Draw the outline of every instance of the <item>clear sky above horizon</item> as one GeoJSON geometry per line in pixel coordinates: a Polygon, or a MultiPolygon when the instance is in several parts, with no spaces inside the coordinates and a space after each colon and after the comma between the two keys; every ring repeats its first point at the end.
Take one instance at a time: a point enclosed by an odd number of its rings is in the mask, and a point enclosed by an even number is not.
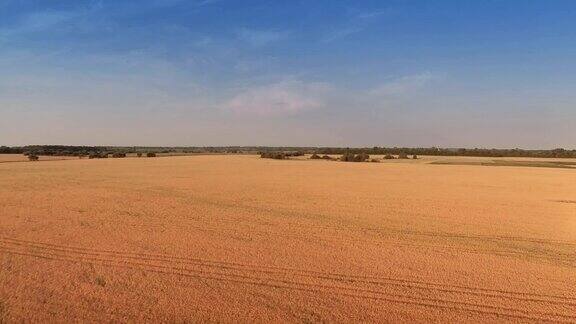
{"type": "Polygon", "coordinates": [[[576,148],[576,1],[452,0],[439,1],[245,0],[0,0],[0,145],[53,144],[86,145],[198,146],[235,145],[340,146],[414,146],[528,148],[576,148]]]}

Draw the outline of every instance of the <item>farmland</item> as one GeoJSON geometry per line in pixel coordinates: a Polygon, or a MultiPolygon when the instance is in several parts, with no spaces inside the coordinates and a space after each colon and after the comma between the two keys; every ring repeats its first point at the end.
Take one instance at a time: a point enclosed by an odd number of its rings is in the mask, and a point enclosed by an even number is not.
{"type": "Polygon", "coordinates": [[[535,167],[545,163],[537,159],[512,159],[523,162],[517,165],[476,157],[424,157],[418,160],[396,160],[378,163],[348,163],[329,161],[261,159],[254,155],[203,155],[92,160],[80,159],[40,162],[0,163],[0,322],[41,321],[152,321],[285,322],[414,321],[576,321],[576,172],[573,168],[535,167]]]}
{"type": "MultiPolygon", "coordinates": [[[[0,163],[19,162],[26,162],[28,161],[28,157],[24,155],[18,154],[0,154],[0,163]]],[[[67,156],[42,156],[42,160],[45,161],[68,160],[73,159],[78,159],[77,157],[67,156]]]]}

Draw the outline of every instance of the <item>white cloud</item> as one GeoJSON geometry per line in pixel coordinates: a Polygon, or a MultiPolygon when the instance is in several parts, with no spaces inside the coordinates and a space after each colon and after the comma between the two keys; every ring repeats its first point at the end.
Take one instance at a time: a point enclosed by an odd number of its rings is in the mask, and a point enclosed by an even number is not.
{"type": "Polygon", "coordinates": [[[348,26],[340,29],[334,30],[326,35],[322,41],[325,42],[331,42],[338,39],[343,38],[362,31],[366,28],[362,26],[348,26]]]}
{"type": "MultiPolygon", "coordinates": [[[[158,8],[162,8],[171,7],[183,4],[188,4],[194,6],[200,7],[217,3],[223,0],[199,0],[195,1],[179,0],[149,0],[147,4],[151,7],[158,8]]],[[[146,1],[139,1],[141,2],[145,2],[144,5],[146,5],[146,1]]]]}
{"type": "Polygon", "coordinates": [[[22,109],[49,111],[77,112],[84,111],[88,116],[91,112],[112,109],[127,112],[145,110],[185,108],[190,109],[203,108],[195,103],[202,101],[197,94],[206,92],[197,81],[192,80],[169,62],[145,52],[135,52],[122,55],[98,55],[69,58],[65,62],[59,57],[46,52],[35,56],[32,52],[7,52],[5,57],[0,57],[0,93],[0,107],[18,107],[22,109]],[[66,66],[65,72],[55,67],[66,66]],[[94,68],[88,71],[84,66],[90,66],[94,68]],[[19,65],[22,61],[27,62],[26,66],[19,65]]]}
{"type": "Polygon", "coordinates": [[[362,12],[355,15],[349,19],[347,23],[339,26],[326,33],[322,40],[324,42],[331,42],[343,38],[347,37],[354,34],[359,33],[370,27],[379,17],[389,14],[391,12],[387,9],[383,9],[381,10],[377,10],[362,12]]]}
{"type": "Polygon", "coordinates": [[[41,32],[56,26],[69,20],[75,17],[77,13],[60,11],[46,11],[44,12],[37,12],[26,15],[15,25],[0,29],[0,40],[35,32],[41,32]]]}
{"type": "Polygon", "coordinates": [[[325,83],[315,82],[306,82],[294,80],[288,80],[269,85],[252,88],[241,92],[225,103],[224,107],[229,110],[241,115],[275,116],[280,115],[294,115],[308,111],[319,109],[325,106],[324,96],[330,91],[330,86],[325,83]]]}
{"type": "Polygon", "coordinates": [[[406,76],[398,78],[380,85],[369,90],[369,94],[380,97],[385,97],[396,96],[405,94],[410,93],[419,89],[423,87],[438,78],[438,77],[429,72],[425,72],[420,74],[406,76]]]}
{"type": "Polygon", "coordinates": [[[358,108],[356,112],[362,107],[380,107],[395,103],[404,102],[406,97],[410,97],[417,94],[434,80],[440,78],[428,72],[405,76],[397,78],[371,88],[367,91],[356,92],[350,89],[341,89],[337,91],[330,85],[324,82],[307,82],[295,79],[290,79],[262,86],[248,88],[235,95],[224,104],[224,108],[239,115],[266,116],[291,116],[321,109],[329,105],[337,110],[344,105],[350,105],[358,108]]]}
{"type": "Polygon", "coordinates": [[[390,13],[390,10],[388,9],[384,9],[382,10],[370,11],[361,13],[357,15],[358,18],[363,19],[371,19],[376,18],[381,16],[386,15],[390,13]]]}
{"type": "Polygon", "coordinates": [[[244,41],[254,46],[263,46],[268,44],[279,40],[286,37],[289,33],[284,31],[262,30],[257,30],[245,28],[241,28],[237,33],[239,39],[244,41]]]}
{"type": "Polygon", "coordinates": [[[201,6],[213,4],[224,1],[222,0],[201,0],[196,3],[196,5],[201,6]]]}

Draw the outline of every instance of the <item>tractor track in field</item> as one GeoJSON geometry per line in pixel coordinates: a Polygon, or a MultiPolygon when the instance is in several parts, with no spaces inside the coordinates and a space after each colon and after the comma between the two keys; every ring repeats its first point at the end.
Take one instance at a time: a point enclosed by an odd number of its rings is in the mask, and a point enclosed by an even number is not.
{"type": "Polygon", "coordinates": [[[380,276],[364,276],[293,268],[229,262],[162,254],[140,253],[109,250],[101,250],[0,237],[0,254],[8,254],[34,258],[67,262],[103,265],[150,272],[166,275],[174,275],[205,280],[211,280],[266,287],[272,289],[285,289],[313,293],[331,294],[348,297],[434,308],[447,309],[538,321],[576,322],[576,314],[571,310],[576,308],[576,297],[562,296],[454,285],[418,280],[380,276]],[[544,309],[547,311],[537,311],[533,309],[544,309]]]}
{"type": "Polygon", "coordinates": [[[178,228],[184,224],[187,228],[205,232],[233,235],[237,234],[249,239],[265,238],[270,236],[281,237],[306,241],[313,237],[319,238],[328,243],[341,243],[345,242],[358,243],[383,244],[387,246],[410,247],[429,249],[444,253],[461,252],[476,254],[496,255],[520,258],[525,258],[572,267],[576,267],[576,253],[573,248],[576,242],[550,239],[497,235],[474,235],[459,233],[423,231],[377,227],[342,225],[321,225],[307,222],[303,223],[292,222],[287,224],[273,221],[255,221],[251,223],[245,220],[221,219],[217,220],[219,226],[215,226],[213,220],[200,218],[190,219],[181,218],[169,221],[148,218],[144,219],[139,218],[131,220],[116,220],[115,226],[119,224],[128,228],[137,228],[141,230],[148,230],[161,231],[178,228]],[[307,235],[306,233],[330,233],[335,235],[307,235]]]}

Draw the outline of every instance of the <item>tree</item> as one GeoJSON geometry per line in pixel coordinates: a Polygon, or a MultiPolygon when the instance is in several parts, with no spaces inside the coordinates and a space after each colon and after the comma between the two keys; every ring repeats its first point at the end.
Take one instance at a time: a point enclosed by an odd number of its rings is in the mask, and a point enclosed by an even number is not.
{"type": "Polygon", "coordinates": [[[340,158],[341,161],[346,162],[350,162],[354,161],[354,154],[350,153],[344,153],[340,158]]]}
{"type": "Polygon", "coordinates": [[[288,155],[283,152],[262,152],[260,155],[261,158],[277,159],[280,160],[287,159],[289,155],[288,155]]]}
{"type": "Polygon", "coordinates": [[[370,158],[370,156],[369,155],[365,153],[361,153],[356,155],[352,153],[346,153],[341,156],[340,160],[346,162],[364,162],[369,160],[370,158]]]}
{"type": "Polygon", "coordinates": [[[354,159],[355,162],[365,162],[369,160],[370,158],[370,156],[369,155],[365,153],[361,153],[361,154],[356,155],[354,159]]]}

